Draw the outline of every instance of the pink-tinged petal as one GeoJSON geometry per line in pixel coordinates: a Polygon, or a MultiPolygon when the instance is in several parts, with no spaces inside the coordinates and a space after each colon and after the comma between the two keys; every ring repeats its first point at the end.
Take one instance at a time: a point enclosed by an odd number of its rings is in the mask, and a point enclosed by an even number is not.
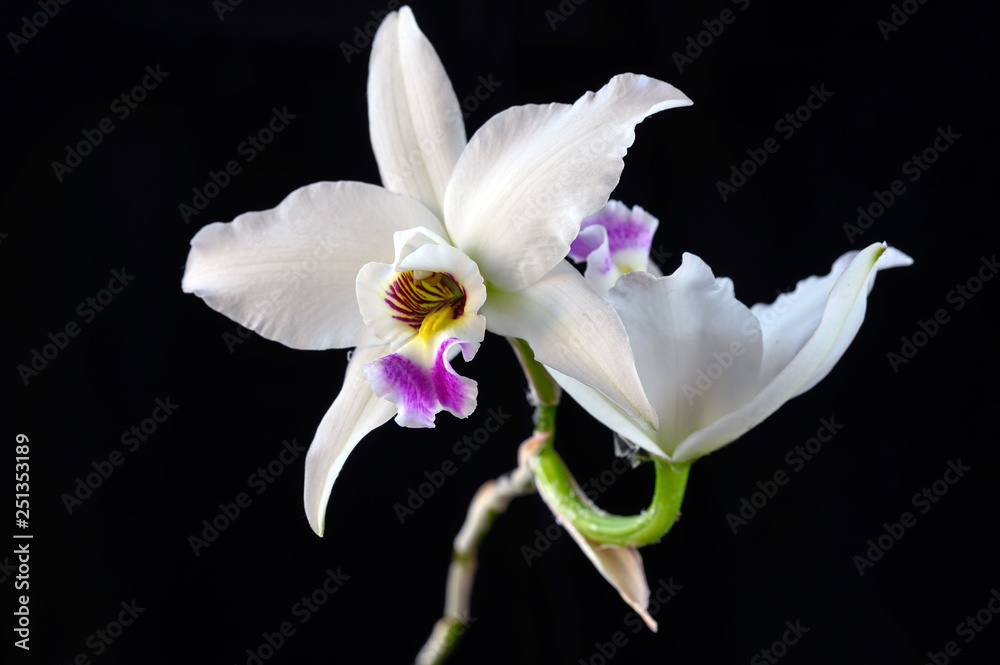
{"type": "Polygon", "coordinates": [[[304,498],[305,510],[310,526],[320,536],[324,534],[326,510],[332,488],[349,455],[360,441],[371,431],[388,421],[396,412],[396,405],[379,398],[372,392],[367,378],[361,370],[364,365],[388,352],[388,345],[382,345],[356,349],[351,357],[340,392],[321,422],[306,456],[304,498]]]}
{"type": "Polygon", "coordinates": [[[609,270],[611,266],[607,229],[600,225],[581,225],[581,229],[577,237],[571,244],[567,257],[578,263],[588,261],[594,252],[603,249],[604,251],[601,258],[605,259],[603,267],[609,270]]]}
{"type": "Polygon", "coordinates": [[[370,134],[383,185],[390,190],[407,195],[421,202],[441,218],[445,190],[454,167],[466,143],[463,116],[451,83],[435,50],[419,28],[409,7],[404,6],[384,19],[374,38],[369,68],[368,93],[370,134]]]}
{"type": "Polygon", "coordinates": [[[594,388],[634,418],[652,427],[656,427],[657,417],[646,396],[640,383],[628,335],[617,313],[567,261],[561,261],[546,275],[532,286],[514,293],[492,290],[481,311],[486,317],[487,329],[497,334],[524,339],[534,351],[536,360],[583,383],[594,388]]]}
{"type": "MultiPolygon", "coordinates": [[[[648,258],[654,234],[660,222],[638,205],[630,209],[618,200],[610,200],[601,211],[584,219],[581,225],[581,232],[589,227],[600,226],[606,230],[609,250],[612,256],[635,251],[640,260],[636,269],[644,265],[648,258]]],[[[571,247],[570,256],[578,262],[588,257],[574,256],[575,241],[571,247]]]]}
{"type": "Polygon", "coordinates": [[[808,340],[783,369],[744,406],[720,418],[706,427],[692,434],[678,446],[673,457],[674,462],[690,461],[707,454],[731,442],[764,420],[790,399],[810,388],[827,375],[846,350],[860,328],[866,311],[867,297],[873,286],[876,273],[883,268],[909,265],[912,261],[908,256],[877,242],[855,255],[836,280],[826,300],[823,313],[819,324],[808,340]],[[887,253],[888,257],[881,259],[887,253]]]}
{"type": "Polygon", "coordinates": [[[618,182],[624,165],[623,158],[635,139],[634,126],[648,116],[662,110],[692,103],[673,86],[644,76],[625,74],[615,77],[598,92],[585,94],[574,104],[531,105],[511,108],[493,117],[476,132],[457,162],[445,195],[445,221],[451,241],[478,263],[484,277],[504,291],[516,291],[536,282],[565,257],[584,217],[601,209],[618,182]]]}
{"type": "Polygon", "coordinates": [[[267,338],[297,349],[331,349],[378,343],[377,339],[367,331],[357,305],[355,279],[361,267],[370,262],[392,262],[394,232],[420,225],[440,234],[445,232],[433,214],[418,202],[372,185],[344,181],[315,183],[294,191],[272,210],[244,213],[229,223],[213,223],[201,229],[192,240],[182,285],[183,291],[200,296],[212,308],[267,338]]]}
{"type": "Polygon", "coordinates": [[[659,221],[637,205],[631,210],[619,201],[611,200],[601,211],[583,220],[579,234],[570,246],[569,257],[577,263],[587,261],[585,276],[599,294],[606,295],[621,275],[636,270],[645,270],[650,263],[649,256],[652,240],[659,221]]]}
{"type": "Polygon", "coordinates": [[[451,366],[448,353],[452,346],[459,345],[467,362],[474,356],[479,344],[463,342],[455,338],[448,338],[431,343],[418,337],[396,352],[368,363],[363,370],[370,380],[373,392],[380,397],[397,405],[398,411],[396,423],[405,427],[434,427],[435,414],[444,409],[459,418],[467,418],[475,409],[478,390],[476,382],[458,375],[451,366]],[[426,347],[430,347],[432,354],[429,359],[426,347]]]}

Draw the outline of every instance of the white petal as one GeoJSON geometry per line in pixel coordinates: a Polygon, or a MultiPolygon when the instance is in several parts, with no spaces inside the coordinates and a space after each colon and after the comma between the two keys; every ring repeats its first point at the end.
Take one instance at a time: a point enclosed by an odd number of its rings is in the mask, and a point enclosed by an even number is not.
{"type": "Polygon", "coordinates": [[[370,344],[378,341],[366,330],[357,305],[355,282],[360,267],[371,261],[390,262],[393,257],[393,232],[420,225],[441,234],[443,230],[431,212],[411,199],[388,192],[381,187],[353,182],[322,182],[299,188],[271,210],[245,213],[230,223],[213,223],[201,229],[192,240],[182,285],[184,291],[198,295],[211,307],[267,338],[298,349],[328,349],[370,344]]]}
{"type": "Polygon", "coordinates": [[[813,334],[789,363],[745,406],[721,418],[706,428],[695,433],[679,445],[672,459],[677,462],[692,460],[709,453],[734,440],[769,416],[788,400],[813,386],[826,375],[842,355],[861,327],[866,309],[867,296],[871,289],[877,271],[882,268],[909,265],[909,257],[895,250],[887,250],[884,242],[869,246],[857,254],[836,281],[826,302],[821,321],[813,334]],[[883,264],[879,258],[884,252],[889,254],[883,264]]]}
{"type": "Polygon", "coordinates": [[[598,391],[591,387],[551,367],[546,368],[560,386],[564,390],[593,417],[611,430],[647,451],[662,457],[667,457],[656,441],[656,432],[640,424],[598,391]]]}
{"type": "Polygon", "coordinates": [[[850,309],[840,330],[834,338],[834,343],[826,354],[817,354],[815,358],[822,358],[821,362],[809,378],[798,389],[793,397],[808,391],[826,377],[847,350],[863,323],[867,305],[867,298],[873,289],[876,275],[881,270],[912,265],[913,259],[904,253],[883,243],[878,243],[862,251],[877,251],[876,247],[883,250],[880,254],[876,253],[877,259],[873,268],[864,273],[865,263],[859,263],[856,268],[853,261],[849,269],[856,270],[853,279],[864,280],[865,286],[863,293],[854,294],[850,289],[850,283],[836,284],[827,303],[820,326],[813,337],[819,336],[822,329],[830,330],[829,326],[836,325],[837,317],[850,309]],[[825,321],[830,316],[833,321],[825,321]]]}
{"type": "Polygon", "coordinates": [[[441,217],[446,186],[466,141],[464,122],[457,98],[444,68],[433,47],[418,27],[409,7],[405,6],[384,19],[373,41],[368,87],[369,121],[371,139],[383,185],[391,191],[405,194],[417,200],[441,217]]]}
{"type": "Polygon", "coordinates": [[[364,436],[396,415],[396,406],[376,396],[371,390],[368,379],[361,371],[362,366],[388,352],[388,344],[355,349],[348,366],[340,392],[321,422],[306,457],[304,498],[306,515],[312,529],[321,537],[324,531],[327,503],[334,483],[351,452],[364,436]]]}
{"type": "Polygon", "coordinates": [[[841,256],[833,265],[829,274],[822,276],[811,276],[799,282],[793,291],[780,294],[772,304],[759,303],[750,308],[760,322],[764,348],[761,374],[759,384],[761,388],[770,383],[801,349],[819,325],[831,290],[837,279],[858,252],[852,251],[841,256]]]}
{"type": "MultiPolygon", "coordinates": [[[[570,520],[564,518],[558,511],[554,504],[548,501],[544,492],[540,492],[543,499],[552,511],[563,528],[567,531],[605,579],[618,591],[625,602],[635,610],[652,631],[657,632],[657,624],[647,610],[650,593],[647,583],[641,556],[636,548],[612,546],[596,543],[583,535],[575,528],[570,520]]],[[[598,513],[604,512],[590,501],[586,494],[571,477],[571,482],[580,499],[598,513]]]]}
{"type": "Polygon", "coordinates": [[[485,278],[505,291],[515,291],[535,282],[566,256],[571,242],[577,236],[582,218],[602,208],[620,178],[625,153],[634,140],[634,127],[646,117],[661,110],[691,104],[690,100],[673,86],[644,76],[626,74],[617,76],[596,93],[587,93],[571,106],[563,104],[533,105],[511,108],[493,117],[473,136],[455,168],[445,196],[445,221],[451,240],[477,262],[485,278]]]}
{"type": "Polygon", "coordinates": [[[709,425],[720,417],[744,405],[756,394],[761,358],[760,330],[757,321],[747,307],[734,298],[727,282],[717,280],[708,266],[697,256],[685,253],[681,265],[672,275],[658,278],[644,272],[631,272],[622,277],[607,297],[623,321],[630,340],[642,385],[659,418],[656,440],[663,454],[670,458],[677,445],[693,432],[709,425]]]}
{"type": "Polygon", "coordinates": [[[534,285],[514,293],[492,290],[480,312],[486,315],[487,329],[497,334],[521,338],[529,343],[538,361],[595,388],[636,419],[655,427],[656,416],[640,385],[632,352],[624,326],[611,305],[594,291],[583,277],[568,262],[562,261],[534,285]]]}

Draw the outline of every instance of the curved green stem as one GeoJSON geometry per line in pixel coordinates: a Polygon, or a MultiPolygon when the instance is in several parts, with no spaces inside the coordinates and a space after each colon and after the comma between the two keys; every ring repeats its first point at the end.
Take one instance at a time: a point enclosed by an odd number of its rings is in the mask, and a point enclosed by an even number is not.
{"type": "Polygon", "coordinates": [[[611,515],[601,510],[588,501],[553,446],[556,410],[560,399],[560,389],[545,368],[534,357],[533,351],[526,341],[515,338],[508,338],[523,369],[531,390],[531,399],[535,407],[535,431],[550,434],[537,453],[531,464],[538,490],[563,518],[571,522],[578,531],[595,542],[613,545],[638,546],[654,543],[661,539],[677,520],[684,495],[691,463],[673,464],[653,455],[656,474],[654,494],[649,507],[638,515],[628,516],[611,515]]]}
{"type": "Polygon", "coordinates": [[[540,451],[533,465],[537,487],[563,518],[571,522],[578,531],[595,542],[623,546],[640,546],[655,543],[665,535],[677,520],[684,495],[691,463],[673,464],[658,457],[653,457],[656,474],[654,494],[649,507],[637,515],[622,516],[605,513],[586,500],[562,459],[552,447],[548,446],[540,451]]]}

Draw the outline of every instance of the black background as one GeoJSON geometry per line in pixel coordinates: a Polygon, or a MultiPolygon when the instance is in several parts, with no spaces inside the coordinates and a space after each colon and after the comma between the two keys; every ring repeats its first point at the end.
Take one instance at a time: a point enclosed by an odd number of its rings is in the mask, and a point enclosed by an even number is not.
{"type": "MultiPolygon", "coordinates": [[[[642,550],[651,587],[669,579],[683,588],[656,614],[661,631],[632,633],[627,608],[567,537],[526,566],[523,551],[554,520],[537,497],[518,499],[483,541],[471,626],[453,662],[602,663],[598,646],[622,632],[614,663],[747,662],[782,636],[787,620],[809,628],[783,662],[921,663],[955,639],[960,663],[997,662],[1000,619],[965,644],[955,625],[983,607],[1000,582],[996,561],[996,305],[1000,284],[988,281],[972,299],[947,297],[999,249],[994,227],[996,9],[988,2],[928,2],[885,40],[876,22],[894,11],[889,1],[853,6],[783,2],[609,3],[591,0],[578,4],[549,2],[414,3],[417,21],[437,49],[460,99],[474,95],[481,76],[500,83],[493,93],[466,106],[468,134],[512,104],[573,100],[623,71],[641,72],[677,84],[696,105],[655,115],[640,126],[615,198],[645,207],[662,220],[655,243],[667,272],[689,250],[732,279],[743,302],[767,301],[848,251],[884,239],[915,257],[914,266],[880,273],[860,335],[828,378],[734,444],[695,465],[681,521],[662,543],[642,550]],[[725,203],[715,184],[775,132],[775,123],[822,85],[834,95],[725,203]],[[824,417],[844,427],[735,535],[725,517],[786,464],[785,453],[815,434],[824,417]],[[897,178],[906,192],[852,244],[843,227],[897,178]],[[917,523],[861,577],[853,561],[907,510],[917,523]],[[951,317],[909,362],[894,369],[886,358],[941,308],[951,317]],[[924,515],[910,501],[958,459],[972,469],[924,515]],[[735,21],[680,72],[672,57],[727,8],[735,21]],[[901,166],[949,127],[961,137],[913,183],[901,166]]],[[[410,662],[440,612],[451,544],[475,488],[514,466],[516,446],[531,430],[521,379],[505,341],[490,336],[474,362],[456,368],[480,383],[479,410],[464,422],[442,414],[437,430],[413,431],[387,424],[359,445],[332,492],[325,539],[316,538],[303,518],[301,456],[258,495],[248,476],[277,457],[285,440],[306,445],[340,386],[346,351],[300,352],[250,335],[179,288],[190,237],[204,224],[275,205],[292,189],[319,180],[379,181],[367,134],[365,90],[369,49],[361,38],[387,3],[244,2],[220,19],[212,3],[75,3],[66,4],[16,53],[4,37],[4,140],[0,256],[5,292],[5,434],[12,459],[15,432],[31,439],[31,654],[11,648],[13,619],[7,611],[3,634],[16,663],[69,664],[81,652],[95,663],[240,663],[286,620],[297,628],[267,663],[410,662]],[[269,119],[284,107],[296,118],[188,224],[178,211],[269,119]],[[448,459],[460,469],[401,526],[393,508],[448,459]],[[188,540],[241,491],[253,502],[197,557],[188,540]],[[107,116],[116,128],[60,183],[51,166],[107,116]],[[117,449],[124,462],[69,515],[62,496],[117,449]],[[70,321],[81,331],[26,385],[17,369],[70,321]],[[456,456],[452,444],[482,426],[490,407],[513,415],[467,462],[456,456]],[[329,567],[351,577],[304,625],[291,607],[321,585],[329,567]],[[109,106],[156,65],[170,74],[123,120],[109,106]],[[133,599],[144,612],[99,656],[87,641],[133,599]],[[132,453],[119,440],[167,397],[179,407],[132,453]],[[76,310],[123,268],[135,279],[88,323],[76,310]],[[358,47],[349,62],[340,44],[358,47]]],[[[567,399],[560,413],[559,447],[581,481],[610,468],[612,437],[567,399]]],[[[649,497],[649,468],[616,477],[599,502],[613,511],[639,510],[649,497]]],[[[39,8],[35,2],[16,0],[0,14],[4,36],[39,8]]],[[[14,595],[12,572],[0,584],[14,595]]]]}

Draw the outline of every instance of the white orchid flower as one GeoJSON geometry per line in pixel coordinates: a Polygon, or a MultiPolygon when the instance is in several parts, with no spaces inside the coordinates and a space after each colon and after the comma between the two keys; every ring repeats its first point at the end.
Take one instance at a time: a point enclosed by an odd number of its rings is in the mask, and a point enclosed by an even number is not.
{"type": "Polygon", "coordinates": [[[306,460],[305,504],[310,526],[322,536],[327,501],[335,480],[351,451],[366,434],[394,416],[405,426],[433,426],[434,414],[442,409],[464,418],[475,408],[476,383],[455,374],[449,361],[460,349],[467,361],[475,354],[485,330],[527,340],[539,360],[596,389],[630,417],[655,427],[656,417],[641,388],[624,327],[615,312],[564,259],[584,217],[602,207],[618,181],[635,126],[651,113],[691,103],[671,85],[641,75],[623,74],[574,103],[513,107],[489,119],[468,142],[457,97],[434,49],[418,27],[408,6],[386,16],[373,41],[368,87],[369,129],[383,187],[347,181],[316,183],[296,190],[272,210],[244,213],[230,223],[210,223],[193,238],[182,286],[212,307],[265,337],[299,349],[357,348],[349,361],[341,392],[321,422],[306,460]]]}
{"type": "Polygon", "coordinates": [[[634,270],[642,270],[659,275],[659,269],[648,259],[653,236],[660,221],[639,206],[634,206],[631,210],[618,200],[610,200],[602,210],[584,219],[577,237],[571,244],[568,256],[576,263],[587,262],[584,275],[598,293],[605,295],[615,284],[620,276],[634,270]]]}
{"type": "Polygon", "coordinates": [[[684,253],[682,264],[671,276],[659,277],[636,271],[623,275],[607,296],[624,323],[632,345],[641,382],[658,415],[659,425],[655,431],[633,418],[591,388],[555,369],[552,374],[567,392],[602,423],[646,451],[675,464],[687,463],[725,446],[756,426],[789,400],[813,387],[831,371],[859,330],[865,314],[867,299],[879,270],[912,264],[912,258],[881,243],[839,257],[828,275],[801,280],[794,291],[780,295],[774,303],[746,307],[735,298],[731,280],[715,277],[706,263],[692,254],[684,253]]]}

